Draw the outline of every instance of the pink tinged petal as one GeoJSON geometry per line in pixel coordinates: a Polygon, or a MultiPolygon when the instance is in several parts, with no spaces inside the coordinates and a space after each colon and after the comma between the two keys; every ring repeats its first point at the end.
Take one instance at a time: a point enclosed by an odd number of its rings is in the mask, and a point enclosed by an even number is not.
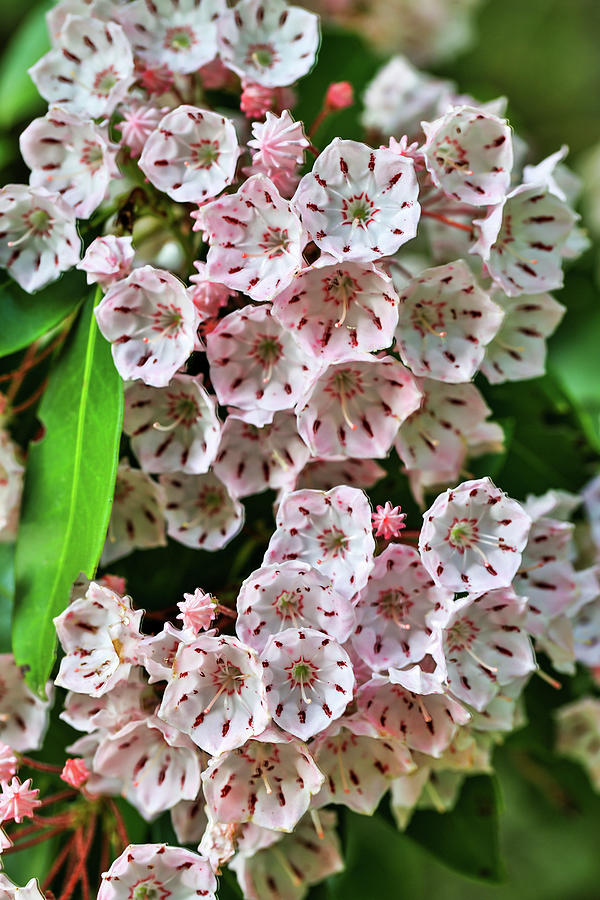
{"type": "Polygon", "coordinates": [[[385,471],[375,460],[365,459],[347,459],[339,461],[319,460],[311,460],[304,468],[300,474],[296,483],[296,489],[313,489],[326,491],[340,484],[348,484],[356,488],[367,489],[372,487],[386,475],[385,471]]]}
{"type": "Polygon", "coordinates": [[[420,662],[434,647],[439,631],[436,626],[454,597],[452,592],[437,586],[422,564],[418,552],[413,548],[393,543],[377,557],[367,584],[360,593],[355,609],[356,625],[352,637],[352,644],[357,655],[374,671],[387,670],[390,666],[403,667],[420,662]]]}
{"type": "Polygon", "coordinates": [[[166,114],[147,139],[138,165],[154,186],[165,193],[175,201],[201,203],[216,196],[233,181],[237,162],[240,151],[233,122],[221,115],[189,105],[182,105],[166,114]]]}
{"type": "Polygon", "coordinates": [[[273,832],[260,832],[264,843],[256,850],[252,845],[247,852],[239,852],[230,863],[230,868],[235,871],[240,886],[247,900],[299,900],[306,895],[308,886],[319,882],[328,876],[343,870],[344,866],[339,840],[335,826],[337,819],[332,811],[319,812],[323,835],[317,837],[310,813],[304,817],[292,834],[283,835],[275,844],[272,840],[273,832]],[[265,837],[271,838],[267,844],[265,837]]]}
{"type": "Polygon", "coordinates": [[[209,628],[217,613],[218,602],[210,595],[198,588],[192,595],[188,593],[184,594],[184,601],[177,604],[180,612],[177,618],[182,620],[184,628],[191,630],[193,634],[197,634],[201,631],[209,628]]]}
{"type": "Polygon", "coordinates": [[[121,460],[117,473],[114,498],[108,532],[101,560],[103,566],[130,553],[135,549],[162,546],[166,543],[164,523],[164,498],[161,488],[149,475],[138,469],[132,469],[127,462],[121,460]]]}
{"type": "Polygon", "coordinates": [[[272,310],[278,321],[292,331],[297,342],[307,351],[318,358],[333,362],[347,357],[350,352],[368,352],[383,349],[391,345],[398,318],[398,298],[389,277],[369,266],[350,263],[336,266],[319,261],[312,267],[302,271],[290,286],[276,296],[272,310]]]}
{"type": "Polygon", "coordinates": [[[132,237],[116,237],[112,235],[107,235],[95,239],[89,246],[83,258],[76,267],[86,272],[88,284],[98,283],[105,290],[117,281],[129,275],[131,270],[135,252],[132,245],[132,237]]]}
{"type": "Polygon", "coordinates": [[[213,755],[237,748],[250,738],[262,732],[269,723],[262,669],[254,652],[232,637],[208,635],[201,635],[191,644],[182,644],[177,653],[159,712],[160,717],[192,738],[200,748],[213,755]]]}
{"type": "Polygon", "coordinates": [[[534,671],[536,665],[530,640],[524,628],[525,623],[526,601],[516,595],[512,588],[491,591],[487,593],[463,598],[455,602],[443,633],[443,643],[447,666],[447,679],[449,688],[456,698],[481,711],[500,693],[502,686],[534,671]]]}
{"type": "Polygon", "coordinates": [[[506,121],[475,107],[459,106],[451,109],[443,116],[435,121],[422,123],[426,138],[423,151],[426,166],[434,184],[454,200],[476,206],[486,206],[493,205],[503,200],[509,190],[513,156],[511,130],[506,121]]]}
{"type": "Polygon", "coordinates": [[[208,822],[205,810],[205,799],[202,789],[195,800],[179,800],[170,810],[171,822],[178,842],[182,844],[198,844],[201,840],[206,829],[208,822]]]}
{"type": "Polygon", "coordinates": [[[514,189],[502,204],[490,208],[486,218],[474,221],[480,232],[479,239],[470,252],[479,254],[484,261],[487,271],[495,283],[510,297],[543,293],[563,286],[562,262],[564,245],[572,232],[578,217],[567,204],[555,195],[545,186],[525,184],[514,189]]]}
{"type": "Polygon", "coordinates": [[[419,540],[419,551],[424,566],[437,584],[450,590],[473,593],[509,586],[521,563],[521,554],[526,545],[531,525],[531,519],[519,504],[500,491],[488,477],[465,482],[441,494],[424,514],[419,540]]]}
{"type": "Polygon", "coordinates": [[[165,387],[179,368],[185,363],[195,345],[196,312],[183,284],[168,271],[145,266],[135,270],[126,278],[111,287],[95,310],[98,325],[104,337],[111,342],[114,363],[124,380],[140,379],[146,384],[156,387],[165,387]]]}
{"type": "Polygon", "coordinates": [[[80,758],[67,759],[60,776],[61,779],[71,786],[77,789],[83,785],[89,777],[90,773],[84,759],[80,758]]]}
{"type": "Polygon", "coordinates": [[[270,636],[288,628],[313,628],[323,632],[342,644],[347,640],[354,626],[354,613],[350,601],[335,592],[329,583],[328,579],[304,563],[290,561],[259,568],[244,581],[237,598],[237,610],[236,631],[240,639],[259,652],[263,650],[270,636]]]}
{"type": "Polygon", "coordinates": [[[406,287],[400,296],[399,319],[396,338],[402,360],[417,375],[452,383],[470,381],[483,360],[485,348],[498,332],[504,316],[501,307],[491,301],[487,293],[480,288],[472,272],[462,259],[446,265],[425,270],[406,287]]]}
{"type": "Polygon", "coordinates": [[[243,497],[261,492],[269,488],[276,490],[293,488],[297,476],[310,457],[310,450],[298,435],[295,415],[284,411],[276,414],[272,422],[259,428],[230,414],[223,429],[221,441],[213,468],[215,472],[225,483],[234,496],[243,497]]]}
{"type": "Polygon", "coordinates": [[[43,56],[28,72],[41,95],[51,104],[58,104],[70,113],[79,114],[88,118],[98,118],[112,113],[119,102],[124,99],[134,79],[134,66],[132,49],[121,26],[113,22],[104,22],[93,17],[68,15],[58,38],[56,46],[43,56]]]}
{"type": "Polygon", "coordinates": [[[65,653],[55,682],[58,686],[94,697],[101,696],[129,677],[131,666],[137,663],[141,635],[139,629],[143,611],[132,609],[130,597],[123,598],[95,583],[91,583],[85,595],[71,603],[64,612],[54,619],[58,638],[65,653]]]}
{"type": "Polygon", "coordinates": [[[351,661],[346,652],[338,643],[321,632],[311,628],[304,629],[288,628],[270,637],[261,655],[269,710],[275,722],[286,731],[303,740],[307,740],[325,729],[333,720],[341,716],[352,698],[355,681],[351,661]]]}
{"type": "Polygon", "coordinates": [[[9,781],[16,773],[18,766],[18,761],[13,749],[7,744],[0,742],[0,782],[9,781]]]}
{"type": "Polygon", "coordinates": [[[103,875],[98,894],[98,900],[124,900],[137,896],[164,898],[171,896],[179,899],[198,897],[208,900],[216,900],[217,881],[211,867],[205,858],[189,850],[162,844],[142,844],[128,846],[103,875]]]}
{"type": "Polygon", "coordinates": [[[545,373],[546,347],[546,339],[553,333],[560,323],[566,309],[550,295],[543,293],[530,296],[521,296],[512,298],[499,291],[492,293],[492,299],[504,310],[504,319],[498,332],[487,348],[480,369],[491,384],[524,380],[541,376],[545,373]]]}
{"type": "Polygon", "coordinates": [[[449,82],[435,78],[413,66],[404,56],[399,55],[394,57],[380,69],[368,85],[364,95],[364,110],[362,114],[362,123],[366,128],[375,130],[387,136],[394,135],[421,135],[421,120],[434,118],[450,102],[452,86],[449,82]]]}
{"type": "Polygon", "coordinates": [[[354,356],[329,366],[307,390],[297,409],[298,430],[314,455],[322,458],[339,459],[350,457],[383,458],[389,452],[399,427],[420,405],[421,394],[410,372],[400,363],[388,355],[381,358],[367,356],[358,360],[354,356]]]}
{"type": "Polygon", "coordinates": [[[169,536],[180,543],[193,548],[214,551],[226,546],[241,530],[244,520],[244,507],[232,496],[223,482],[212,471],[202,475],[191,475],[180,473],[166,474],[160,475],[160,484],[165,494],[165,514],[167,521],[167,529],[169,536]]]}
{"type": "Polygon", "coordinates": [[[376,537],[383,537],[387,540],[400,536],[401,532],[406,526],[404,521],[406,514],[401,512],[401,506],[393,507],[390,501],[386,501],[384,506],[377,506],[376,512],[372,514],[372,520],[374,532],[376,537]]]}
{"type": "Polygon", "coordinates": [[[144,471],[153,473],[172,472],[183,472],[189,474],[202,474],[208,471],[216,456],[221,436],[221,429],[214,401],[197,378],[185,375],[175,375],[167,387],[155,388],[140,383],[130,384],[125,393],[125,414],[124,429],[131,439],[131,445],[144,471]]]}
{"type": "Polygon", "coordinates": [[[357,699],[359,710],[380,733],[405,742],[409,749],[420,751],[436,758],[441,756],[455,736],[459,727],[469,721],[469,713],[456,701],[445,694],[432,694],[422,697],[381,676],[374,676],[372,680],[360,688],[357,699]]]}
{"type": "Polygon", "coordinates": [[[214,60],[217,55],[217,35],[220,17],[224,15],[227,6],[220,0],[205,0],[201,2],[169,0],[153,0],[152,4],[141,0],[135,0],[119,9],[119,18],[131,42],[137,56],[151,66],[167,66],[170,71],[176,73],[195,73],[198,69],[214,60]]]}
{"type": "Polygon", "coordinates": [[[315,162],[312,171],[303,177],[293,198],[293,204],[300,214],[304,226],[312,239],[321,249],[339,261],[369,262],[396,252],[400,246],[415,237],[420,214],[420,207],[417,199],[419,190],[412,159],[398,155],[387,149],[374,150],[362,143],[336,138],[320,155],[315,162]]]}
{"type": "Polygon", "coordinates": [[[209,278],[247,294],[253,299],[259,301],[271,300],[275,295],[289,285],[303,265],[302,252],[306,239],[300,220],[290,204],[281,197],[274,184],[265,175],[253,175],[245,181],[237,193],[224,196],[202,207],[198,214],[199,225],[208,235],[210,245],[207,260],[209,278]]]}
{"type": "Polygon", "coordinates": [[[417,382],[423,394],[422,405],[400,427],[395,443],[396,450],[408,470],[420,469],[425,471],[440,473],[439,481],[443,483],[446,473],[450,473],[449,481],[455,480],[463,467],[467,454],[470,437],[476,428],[484,422],[490,411],[478,389],[469,383],[455,385],[430,379],[417,382]]]}
{"type": "MultiPolygon", "coordinates": [[[[12,654],[0,654],[0,741],[18,753],[40,749],[47,728],[51,696],[51,686],[49,682],[45,691],[49,700],[43,700],[32,692],[27,685],[24,677],[12,654]]],[[[10,765],[5,761],[5,766],[10,765]]]]}
{"type": "Polygon", "coordinates": [[[200,788],[200,762],[196,747],[191,740],[155,717],[151,716],[143,721],[128,723],[115,734],[102,738],[93,760],[93,768],[96,774],[119,779],[122,785],[121,792],[139,811],[146,820],[150,821],[181,799],[195,800],[200,788]]]}
{"type": "Polygon", "coordinates": [[[0,427],[0,471],[3,475],[0,479],[0,543],[8,542],[12,543],[16,540],[19,521],[24,471],[22,451],[18,445],[13,442],[8,432],[0,427]]]}
{"type": "Polygon", "coordinates": [[[222,17],[219,28],[219,54],[228,69],[265,87],[277,87],[291,85],[310,70],[315,60],[319,42],[319,20],[317,16],[297,6],[290,6],[280,0],[241,0],[235,8],[222,17]]]}
{"type": "Polygon", "coordinates": [[[31,187],[24,185],[10,184],[0,189],[0,263],[26,292],[33,293],[58,279],[61,273],[76,265],[80,257],[81,242],[77,231],[74,211],[58,193],[51,193],[43,187],[31,187]]]}
{"type": "Polygon", "coordinates": [[[243,410],[258,410],[273,411],[293,408],[300,398],[307,385],[320,370],[319,364],[312,358],[308,358],[289,333],[273,318],[270,304],[259,306],[247,306],[228,315],[207,336],[207,356],[210,367],[211,380],[220,403],[237,407],[243,410]]]}
{"type": "Polygon", "coordinates": [[[340,720],[332,725],[311,744],[317,764],[326,777],[323,786],[314,803],[315,807],[331,803],[342,804],[362,815],[372,815],[384,794],[390,789],[390,781],[416,768],[411,756],[403,741],[384,738],[366,721],[354,721],[350,718],[340,720]]]}
{"type": "Polygon", "coordinates": [[[312,758],[304,744],[276,733],[275,729],[269,729],[260,739],[248,741],[243,747],[221,755],[210,762],[202,777],[207,804],[211,819],[218,823],[229,824],[248,822],[274,830],[291,832],[309,807],[311,797],[317,793],[323,783],[324,777],[312,758]]]}
{"type": "Polygon", "coordinates": [[[72,209],[78,218],[86,219],[103,202],[112,178],[120,176],[115,160],[119,145],[111,143],[105,130],[97,126],[87,118],[81,118],[57,107],[52,107],[45,117],[34,120],[20,136],[20,148],[24,160],[31,170],[30,185],[35,188],[42,187],[59,194],[72,209]]]}
{"type": "Polygon", "coordinates": [[[293,560],[312,566],[330,580],[333,589],[342,596],[349,599],[365,585],[373,565],[374,542],[371,525],[371,510],[367,497],[361,490],[343,485],[327,491],[305,490],[292,492],[284,497],[279,507],[276,520],[277,528],[271,539],[263,561],[265,565],[293,560]]]}

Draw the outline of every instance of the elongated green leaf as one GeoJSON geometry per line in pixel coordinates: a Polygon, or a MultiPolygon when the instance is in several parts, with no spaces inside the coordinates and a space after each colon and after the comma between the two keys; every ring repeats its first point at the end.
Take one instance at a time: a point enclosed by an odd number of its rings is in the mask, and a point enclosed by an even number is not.
{"type": "Polygon", "coordinates": [[[12,610],[14,595],[14,544],[0,543],[0,653],[9,652],[11,643],[10,639],[12,610]]]}
{"type": "Polygon", "coordinates": [[[424,810],[416,812],[411,821],[407,834],[447,866],[467,876],[497,883],[504,879],[504,868],[500,857],[499,840],[499,812],[498,792],[494,778],[483,775],[466,778],[459,799],[454,809],[447,813],[424,810]]]}
{"type": "Polygon", "coordinates": [[[16,283],[9,281],[0,288],[0,303],[2,327],[0,331],[0,357],[8,355],[22,349],[57,325],[77,308],[86,290],[84,274],[74,270],[67,273],[58,281],[37,294],[30,295],[21,289],[16,283]]]}
{"type": "Polygon", "coordinates": [[[33,9],[13,36],[4,54],[0,68],[0,126],[6,128],[29,117],[38,108],[43,113],[44,102],[40,97],[27,71],[51,46],[45,20],[45,14],[52,4],[45,2],[33,9]]]}
{"type": "Polygon", "coordinates": [[[122,420],[122,382],[113,365],[109,346],[97,331],[91,298],[83,308],[76,329],[51,375],[39,412],[45,431],[43,439],[31,447],[27,466],[22,514],[16,553],[16,601],[13,628],[13,648],[18,663],[28,667],[28,680],[34,690],[41,690],[52,668],[55,650],[55,633],[52,619],[66,606],[71,585],[81,571],[92,578],[100,556],[109,518],[115,479],[122,420]]]}

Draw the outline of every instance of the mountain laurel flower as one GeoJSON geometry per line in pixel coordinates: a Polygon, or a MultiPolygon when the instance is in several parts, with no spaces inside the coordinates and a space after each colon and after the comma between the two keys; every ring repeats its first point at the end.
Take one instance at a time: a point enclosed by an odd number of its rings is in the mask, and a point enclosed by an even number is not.
{"type": "Polygon", "coordinates": [[[538,294],[563,287],[562,261],[565,244],[572,232],[578,217],[566,203],[544,186],[524,184],[517,187],[499,205],[491,207],[486,217],[473,221],[479,232],[479,238],[469,251],[480,255],[487,271],[495,284],[511,297],[527,294],[538,294]]]}
{"type": "Polygon", "coordinates": [[[416,549],[400,544],[392,544],[376,557],[374,566],[366,586],[360,591],[355,608],[356,625],[352,635],[352,646],[360,658],[374,671],[386,671],[390,666],[400,668],[418,663],[435,651],[435,643],[440,640],[440,627],[448,617],[447,608],[452,599],[452,593],[436,585],[422,564],[416,549]]]}
{"type": "Polygon", "coordinates": [[[273,421],[260,428],[229,413],[222,431],[221,441],[213,468],[218,477],[226,484],[232,494],[239,498],[259,493],[269,488],[276,490],[292,490],[298,475],[310,458],[310,450],[298,434],[295,416],[291,412],[284,411],[274,414],[273,421]]]}
{"type": "Polygon", "coordinates": [[[164,499],[160,486],[146,473],[138,469],[133,469],[126,460],[121,460],[117,472],[112,510],[108,530],[101,561],[104,566],[131,553],[134,549],[163,546],[166,544],[163,507],[164,499]]]}
{"type": "Polygon", "coordinates": [[[252,126],[253,138],[247,144],[253,150],[251,167],[247,170],[248,174],[263,174],[270,178],[283,196],[290,197],[296,189],[299,179],[297,171],[304,158],[304,150],[310,145],[304,133],[303,123],[294,121],[287,109],[278,116],[267,110],[265,123],[254,122],[252,126]]]}
{"type": "Polygon", "coordinates": [[[52,107],[44,117],[33,120],[20,136],[20,149],[24,160],[31,170],[30,185],[35,188],[42,187],[59,194],[72,209],[78,218],[87,219],[102,202],[107,194],[111,181],[121,176],[115,160],[118,146],[109,141],[107,133],[89,120],[67,112],[59,107],[52,107]]]}
{"type": "Polygon", "coordinates": [[[565,307],[554,299],[550,294],[542,293],[530,296],[509,297],[502,291],[496,291],[491,294],[491,298],[505,313],[500,329],[490,343],[486,346],[484,358],[479,369],[491,384],[532,379],[545,374],[546,348],[546,339],[552,335],[560,323],[566,311],[565,307]]]}
{"type": "MultiPolygon", "coordinates": [[[[21,669],[11,653],[0,654],[0,670],[2,674],[2,688],[0,692],[0,741],[19,753],[40,749],[47,729],[50,706],[49,699],[42,699],[30,690],[21,669]]],[[[49,682],[46,688],[47,697],[51,698],[51,687],[49,682]]]]}
{"type": "Polygon", "coordinates": [[[302,250],[306,241],[299,218],[287,201],[283,199],[270,179],[259,174],[249,177],[236,193],[224,196],[200,208],[197,221],[200,227],[207,233],[210,246],[207,258],[209,279],[248,294],[252,299],[259,301],[269,300],[288,285],[303,265],[302,250]]]}
{"type": "Polygon", "coordinates": [[[580,699],[562,706],[555,711],[557,737],[556,742],[556,750],[560,755],[574,760],[585,768],[596,791],[600,790],[600,701],[597,697],[585,696],[580,699]]]}
{"type": "Polygon", "coordinates": [[[166,387],[156,388],[137,382],[130,385],[125,392],[125,408],[124,431],[131,437],[131,445],[144,471],[152,473],[171,472],[184,472],[188,474],[206,473],[216,457],[221,435],[221,429],[215,407],[215,402],[196,377],[185,375],[175,375],[166,387]]]}
{"type": "Polygon", "coordinates": [[[302,222],[312,239],[322,251],[341,261],[369,262],[394,253],[405,243],[415,237],[420,215],[420,207],[417,199],[419,190],[412,159],[397,155],[387,148],[375,150],[360,142],[335,138],[315,161],[312,171],[302,178],[292,202],[302,218],[302,222]]]}
{"type": "Polygon", "coordinates": [[[8,184],[0,190],[0,267],[5,268],[24,291],[32,293],[57,280],[62,273],[79,263],[81,243],[77,230],[74,211],[57,193],[52,193],[41,187],[36,188],[18,184],[8,184]]]}
{"type": "Polygon", "coordinates": [[[399,316],[396,337],[401,359],[417,375],[453,383],[470,381],[484,358],[485,349],[500,329],[503,318],[503,311],[478,284],[467,264],[462,259],[445,265],[425,270],[400,293],[399,316]]]}
{"type": "Polygon", "coordinates": [[[278,831],[291,832],[308,809],[312,798],[323,785],[324,776],[315,763],[305,745],[271,726],[253,740],[210,761],[202,776],[203,785],[209,814],[212,821],[222,824],[235,824],[251,822],[258,826],[278,831]]]}
{"type": "Polygon", "coordinates": [[[264,558],[263,566],[290,560],[308,564],[329,579],[333,589],[346,598],[352,598],[366,583],[373,564],[374,542],[371,525],[371,509],[364,491],[342,484],[327,492],[307,489],[294,491],[284,496],[277,512],[276,522],[277,528],[272,536],[264,558]]]}
{"type": "Polygon", "coordinates": [[[249,739],[262,733],[269,723],[270,716],[267,709],[263,670],[254,651],[240,642],[236,637],[200,634],[193,642],[179,646],[158,713],[159,717],[191,738],[204,751],[214,756],[241,746],[249,739]]]}
{"type": "Polygon", "coordinates": [[[221,0],[153,0],[135,0],[119,8],[119,17],[135,51],[136,57],[155,68],[166,67],[173,73],[195,73],[198,69],[214,60],[217,55],[217,33],[220,16],[224,14],[226,4],[221,0]]]}
{"type": "Polygon", "coordinates": [[[102,876],[102,881],[96,900],[120,900],[149,898],[166,898],[170,896],[182,899],[201,897],[205,900],[216,900],[217,881],[209,864],[202,856],[188,850],[163,844],[129,845],[102,876]]]}
{"type": "Polygon", "coordinates": [[[179,368],[185,363],[195,345],[196,312],[183,284],[170,272],[147,265],[134,270],[128,277],[114,284],[94,310],[99,328],[104,337],[111,342],[113,359],[116,367],[123,379],[140,379],[146,384],[156,387],[165,387],[179,368]]]}
{"type": "Polygon", "coordinates": [[[241,0],[219,21],[219,54],[225,65],[240,76],[269,88],[291,85],[311,70],[316,57],[320,38],[318,16],[296,6],[291,6],[281,0],[241,0]]]}
{"type": "Polygon", "coordinates": [[[437,585],[454,591],[476,593],[510,586],[520,566],[522,553],[526,545],[532,521],[521,505],[497,488],[489,478],[485,478],[467,481],[439,495],[430,508],[423,515],[423,524],[419,538],[419,550],[423,564],[437,585]]]}
{"type": "Polygon", "coordinates": [[[463,597],[454,602],[443,631],[443,644],[447,670],[447,682],[450,690],[457,699],[481,712],[501,690],[504,685],[509,684],[517,678],[528,675],[537,668],[530,639],[525,629],[526,600],[517,596],[511,588],[505,588],[474,596],[463,597]]]}
{"type": "Polygon", "coordinates": [[[292,333],[298,344],[312,355],[328,362],[335,362],[352,354],[381,350],[391,346],[398,319],[398,298],[390,277],[372,266],[349,262],[336,266],[325,255],[312,266],[301,271],[290,285],[278,294],[273,301],[273,314],[278,321],[292,333]]]}
{"type": "Polygon", "coordinates": [[[152,821],[159,814],[172,807],[181,799],[194,800],[200,791],[200,758],[195,745],[187,736],[159,719],[154,714],[139,720],[128,722],[114,734],[103,736],[93,759],[93,769],[95,773],[120,782],[122,795],[134,805],[146,821],[152,821]]]}
{"type": "Polygon", "coordinates": [[[478,389],[473,383],[452,384],[432,379],[416,379],[423,396],[421,405],[400,427],[395,442],[395,449],[409,472],[417,469],[424,472],[437,473],[440,483],[447,478],[451,482],[457,479],[464,465],[467,456],[470,437],[491,412],[478,389]]]}
{"type": "Polygon", "coordinates": [[[292,336],[273,316],[270,303],[259,306],[246,306],[221,319],[217,325],[206,337],[207,351],[211,380],[220,403],[247,410],[260,409],[273,412],[294,407],[314,375],[318,373],[320,366],[313,358],[307,358],[292,336]]]}
{"type": "Polygon", "coordinates": [[[240,531],[244,522],[244,508],[212,470],[202,475],[194,475],[178,472],[160,475],[160,483],[165,499],[165,514],[169,536],[185,546],[193,548],[214,551],[226,546],[240,531]]]}
{"type": "Polygon", "coordinates": [[[167,113],[146,140],[139,162],[139,167],[156,188],[164,192],[175,201],[201,203],[214,197],[232,183],[240,150],[232,121],[219,114],[188,105],[182,105],[167,113]]]}
{"type": "Polygon", "coordinates": [[[134,64],[132,48],[121,26],[112,21],[106,22],[90,16],[68,15],[55,45],[28,72],[41,95],[48,103],[61,106],[67,112],[94,119],[110,115],[125,97],[134,80],[134,64]]]}
{"type": "Polygon", "coordinates": [[[143,611],[132,609],[130,597],[122,598],[108,589],[92,582],[84,596],[73,601],[54,621],[58,637],[65,654],[61,661],[59,673],[55,680],[56,684],[66,689],[96,697],[100,697],[130,675],[132,665],[136,665],[141,635],[139,629],[143,611]]]}
{"type": "Polygon", "coordinates": [[[474,206],[492,206],[502,201],[509,191],[513,156],[511,131],[506,121],[475,107],[459,106],[451,108],[444,116],[434,121],[421,123],[427,140],[422,148],[425,164],[434,184],[454,200],[474,206]]]}
{"type": "Polygon", "coordinates": [[[323,633],[311,628],[288,628],[271,636],[261,654],[268,708],[274,721],[287,732],[303,740],[307,740],[325,729],[331,721],[340,717],[352,699],[355,682],[352,664],[348,655],[341,645],[323,633]]]}
{"type": "Polygon", "coordinates": [[[270,636],[275,635],[287,628],[309,628],[323,632],[342,644],[347,640],[354,626],[355,617],[350,601],[335,592],[325,577],[316,570],[303,563],[289,561],[276,564],[263,566],[251,574],[243,583],[237,598],[237,609],[236,632],[239,638],[260,653],[264,648],[270,636]]]}
{"type": "Polygon", "coordinates": [[[345,805],[359,814],[373,815],[383,796],[389,789],[393,780],[415,769],[415,764],[410,753],[403,742],[381,737],[373,725],[359,716],[339,719],[316,737],[311,746],[317,765],[325,776],[322,788],[314,801],[314,806],[319,807],[332,803],[345,805]]]}
{"type": "Polygon", "coordinates": [[[388,454],[400,426],[420,405],[421,394],[410,371],[391,356],[378,357],[367,355],[362,357],[358,354],[332,364],[308,388],[297,408],[298,431],[315,456],[327,459],[337,459],[348,457],[383,458],[388,454]]]}
{"type": "Polygon", "coordinates": [[[1,782],[0,801],[0,823],[13,820],[18,824],[25,818],[32,817],[36,808],[40,806],[41,802],[38,798],[40,790],[31,788],[32,780],[28,779],[22,783],[17,777],[13,777],[11,781],[5,781],[1,782]]]}
{"type": "Polygon", "coordinates": [[[98,283],[105,292],[114,283],[128,276],[131,270],[135,253],[131,237],[116,237],[111,234],[94,239],[87,249],[82,260],[77,264],[76,268],[85,271],[88,284],[98,283]]]}

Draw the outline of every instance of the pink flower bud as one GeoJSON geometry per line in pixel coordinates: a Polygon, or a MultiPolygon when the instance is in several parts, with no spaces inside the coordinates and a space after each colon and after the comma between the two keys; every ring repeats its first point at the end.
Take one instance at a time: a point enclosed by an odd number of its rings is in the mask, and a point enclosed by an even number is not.
{"type": "Polygon", "coordinates": [[[331,110],[339,110],[344,109],[350,106],[354,103],[354,93],[352,85],[347,81],[331,83],[328,88],[325,99],[325,107],[331,110]]]}
{"type": "Polygon", "coordinates": [[[165,65],[154,67],[141,64],[136,72],[138,83],[151,95],[160,95],[169,91],[173,84],[173,74],[169,68],[165,65]]]}
{"type": "Polygon", "coordinates": [[[82,786],[88,778],[90,773],[83,758],[73,758],[66,761],[60,776],[62,780],[74,788],[78,788],[82,786]]]}
{"type": "Polygon", "coordinates": [[[267,111],[272,110],[275,105],[276,93],[275,89],[271,88],[243,79],[242,84],[242,93],[240,99],[240,107],[248,119],[259,119],[264,117],[267,111]]]}

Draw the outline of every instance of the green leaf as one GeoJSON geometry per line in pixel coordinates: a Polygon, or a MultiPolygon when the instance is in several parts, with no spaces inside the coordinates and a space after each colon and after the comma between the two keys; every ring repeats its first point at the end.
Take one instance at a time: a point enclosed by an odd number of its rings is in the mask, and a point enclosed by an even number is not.
{"type": "Polygon", "coordinates": [[[57,325],[76,309],[87,289],[83,273],[73,270],[40,292],[32,295],[25,292],[12,280],[0,287],[0,306],[2,310],[2,328],[0,332],[0,357],[6,356],[25,347],[57,325]]]}
{"type": "Polygon", "coordinates": [[[9,652],[11,648],[10,643],[12,609],[14,596],[14,545],[9,543],[0,543],[0,653],[9,652]]]}
{"type": "Polygon", "coordinates": [[[55,650],[55,630],[52,620],[67,604],[71,585],[82,570],[88,577],[93,577],[102,549],[109,518],[115,481],[122,421],[123,399],[122,381],[113,364],[109,347],[97,330],[91,298],[82,309],[78,323],[52,373],[39,410],[45,433],[41,440],[30,447],[16,555],[16,601],[13,628],[13,650],[18,663],[27,667],[27,678],[33,690],[41,691],[53,665],[55,650]]]}
{"type": "Polygon", "coordinates": [[[328,879],[326,883],[313,892],[317,896],[329,900],[370,900],[374,898],[386,899],[396,894],[391,892],[394,886],[403,885],[397,892],[398,897],[422,896],[422,866],[411,842],[399,831],[380,816],[360,816],[346,809],[339,809],[340,827],[344,848],[345,869],[340,873],[328,879]]]}
{"type": "Polygon", "coordinates": [[[33,9],[13,36],[4,53],[0,67],[0,127],[7,128],[18,122],[31,117],[38,107],[43,112],[44,102],[40,97],[27,71],[51,46],[45,20],[45,13],[53,4],[45,2],[33,9]]]}
{"type": "Polygon", "coordinates": [[[417,811],[411,820],[407,834],[436,857],[440,862],[464,875],[496,883],[504,880],[504,867],[500,858],[499,841],[499,798],[495,778],[485,775],[466,778],[458,802],[451,812],[446,813],[424,810],[417,811]]]}

